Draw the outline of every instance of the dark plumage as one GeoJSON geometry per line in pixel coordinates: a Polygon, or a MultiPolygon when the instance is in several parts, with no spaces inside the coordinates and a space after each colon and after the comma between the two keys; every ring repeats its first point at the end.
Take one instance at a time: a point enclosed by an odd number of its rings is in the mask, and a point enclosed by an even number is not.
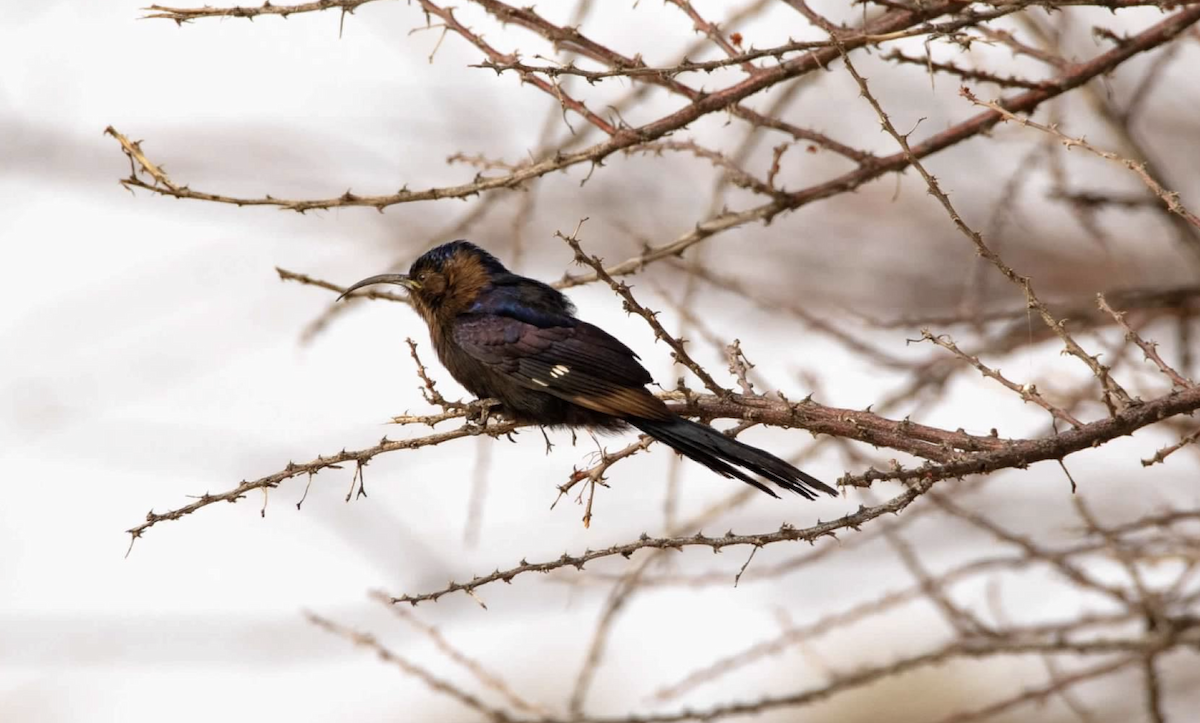
{"type": "Polygon", "coordinates": [[[389,274],[367,278],[351,286],[343,296],[370,284],[393,283],[407,287],[414,307],[427,323],[438,357],[456,380],[477,397],[499,399],[503,413],[519,421],[547,426],[585,427],[612,430],[634,427],[723,476],[740,479],[773,496],[778,496],[748,472],[764,477],[779,486],[813,500],[817,491],[836,496],[835,490],[783,460],[727,436],[712,428],[677,416],[644,387],[653,381],[632,350],[598,327],[575,318],[575,307],[562,293],[541,282],[509,272],[498,259],[475,245],[461,240],[439,246],[415,260],[408,274],[389,274]]]}

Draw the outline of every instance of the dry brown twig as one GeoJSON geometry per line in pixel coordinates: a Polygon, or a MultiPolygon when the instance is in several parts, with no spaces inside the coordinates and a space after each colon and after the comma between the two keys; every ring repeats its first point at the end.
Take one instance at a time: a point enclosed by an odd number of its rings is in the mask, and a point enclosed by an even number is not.
{"type": "Polygon", "coordinates": [[[396,616],[429,638],[443,655],[470,673],[480,684],[500,694],[514,711],[535,715],[548,715],[548,710],[543,706],[529,701],[514,691],[511,686],[497,674],[487,668],[452,644],[444,637],[439,629],[423,621],[413,612],[401,606],[392,605],[387,595],[375,590],[370,596],[374,600],[383,604],[396,616]]]}
{"type": "Polygon", "coordinates": [[[962,95],[975,105],[989,108],[1001,114],[1006,120],[1050,134],[1060,141],[1068,150],[1076,147],[1081,148],[1099,157],[1121,165],[1133,172],[1154,195],[1158,197],[1171,212],[1179,216],[1195,227],[1200,228],[1200,218],[1188,210],[1179,200],[1179,194],[1162,187],[1147,170],[1145,163],[1125,158],[1113,152],[1097,149],[1082,138],[1068,136],[1060,131],[1055,125],[1044,125],[1017,115],[995,101],[981,101],[965,86],[961,91],[962,95]]]}
{"type": "Polygon", "coordinates": [[[357,646],[362,647],[372,652],[382,661],[396,667],[404,674],[418,679],[433,691],[451,698],[489,719],[498,723],[504,723],[512,719],[503,710],[488,705],[474,695],[465,691],[460,687],[433,674],[421,666],[396,653],[381,643],[374,635],[349,628],[312,612],[306,612],[305,615],[312,624],[326,631],[343,638],[357,646]]]}
{"type": "Polygon", "coordinates": [[[576,263],[591,267],[601,281],[605,282],[623,299],[625,311],[642,317],[653,330],[657,340],[665,342],[671,349],[673,358],[686,367],[714,394],[720,397],[727,396],[729,391],[716,382],[706,370],[693,360],[685,348],[684,341],[673,337],[656,318],[656,313],[649,310],[637,301],[627,284],[614,280],[605,269],[602,259],[586,254],[581,247],[578,234],[586,218],[580,220],[574,232],[569,236],[556,231],[556,236],[568,244],[574,252],[576,263]]]}
{"type": "Polygon", "coordinates": [[[1151,361],[1158,367],[1159,371],[1171,380],[1172,384],[1180,388],[1189,388],[1195,385],[1192,381],[1183,377],[1180,373],[1165,362],[1158,353],[1156,343],[1145,341],[1125,320],[1125,313],[1116,311],[1110,307],[1103,294],[1097,294],[1097,303],[1100,309],[1110,315],[1116,323],[1125,333],[1126,340],[1134,343],[1142,350],[1147,361],[1151,361]]]}
{"type": "Polygon", "coordinates": [[[1141,460],[1141,464],[1146,468],[1165,461],[1167,457],[1179,450],[1200,440],[1200,429],[1197,430],[1184,436],[1179,442],[1159,449],[1151,458],[1141,460]]]}
{"type": "MultiPolygon", "coordinates": [[[[281,281],[290,281],[325,289],[341,295],[346,291],[346,287],[342,286],[304,274],[291,271],[276,267],[276,271],[281,281]]],[[[352,299],[363,298],[374,300],[383,299],[408,304],[407,297],[400,295],[372,289],[358,290],[348,298],[352,299]]]]}
{"type": "Polygon", "coordinates": [[[1076,428],[1082,427],[1083,423],[1061,407],[1050,404],[1040,393],[1034,383],[1018,384],[1004,377],[998,369],[993,369],[984,364],[978,356],[965,353],[947,335],[935,335],[926,330],[922,330],[922,340],[931,342],[949,351],[959,358],[969,363],[987,377],[993,379],[1009,389],[1019,394],[1024,402],[1032,402],[1040,406],[1056,418],[1076,428]]]}

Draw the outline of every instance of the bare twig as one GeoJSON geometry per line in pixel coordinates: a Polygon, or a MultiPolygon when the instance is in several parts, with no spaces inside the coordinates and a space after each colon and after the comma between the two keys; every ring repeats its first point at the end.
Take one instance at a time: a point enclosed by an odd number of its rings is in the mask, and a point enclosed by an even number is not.
{"type": "Polygon", "coordinates": [[[490,707],[478,698],[449,682],[434,675],[422,667],[387,648],[372,635],[343,626],[315,613],[307,612],[306,616],[311,623],[374,653],[384,662],[395,666],[403,673],[419,680],[435,692],[447,696],[472,709],[495,723],[506,723],[512,719],[501,709],[490,707]]]}
{"type": "Polygon", "coordinates": [[[699,364],[694,361],[686,350],[683,341],[672,336],[656,318],[656,313],[649,310],[636,300],[627,284],[615,281],[605,269],[602,259],[584,253],[577,235],[585,219],[582,219],[573,233],[569,236],[556,231],[556,236],[566,242],[574,250],[576,263],[592,267],[598,278],[608,284],[624,301],[625,310],[629,313],[636,314],[646,320],[654,332],[657,340],[664,341],[672,350],[672,355],[676,361],[685,366],[696,375],[708,390],[719,396],[726,396],[729,392],[715,381],[699,364]]]}
{"type": "Polygon", "coordinates": [[[1131,328],[1125,320],[1125,313],[1116,311],[1110,307],[1102,294],[1097,294],[1097,301],[1099,308],[1110,315],[1125,333],[1126,340],[1134,343],[1142,350],[1147,361],[1153,362],[1164,375],[1168,377],[1175,386],[1182,388],[1188,388],[1195,385],[1192,381],[1183,377],[1180,373],[1165,362],[1158,353],[1156,343],[1147,341],[1131,328]]]}
{"type": "Polygon", "coordinates": [[[1064,134],[1055,126],[1047,126],[1017,115],[995,101],[980,101],[968,88],[962,88],[962,94],[975,105],[989,108],[1001,114],[1005,120],[1011,120],[1023,126],[1036,129],[1054,136],[1067,148],[1079,147],[1097,156],[1121,165],[1133,172],[1155,196],[1161,199],[1167,208],[1187,221],[1191,225],[1200,228],[1200,218],[1185,208],[1179,200],[1179,194],[1165,189],[1151,176],[1144,163],[1124,158],[1113,152],[1097,149],[1082,138],[1071,137],[1064,134]]]}

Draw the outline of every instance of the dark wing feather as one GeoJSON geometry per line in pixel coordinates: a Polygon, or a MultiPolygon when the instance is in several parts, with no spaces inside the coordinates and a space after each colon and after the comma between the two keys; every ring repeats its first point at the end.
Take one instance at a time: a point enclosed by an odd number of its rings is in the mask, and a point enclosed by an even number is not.
{"type": "Polygon", "coordinates": [[[490,314],[468,314],[458,318],[453,329],[453,339],[465,352],[497,373],[501,373],[529,389],[544,392],[593,410],[619,417],[631,416],[649,419],[665,419],[671,416],[664,404],[643,388],[652,379],[632,351],[618,340],[597,327],[571,318],[562,318],[563,324],[544,326],[517,318],[490,314]]]}

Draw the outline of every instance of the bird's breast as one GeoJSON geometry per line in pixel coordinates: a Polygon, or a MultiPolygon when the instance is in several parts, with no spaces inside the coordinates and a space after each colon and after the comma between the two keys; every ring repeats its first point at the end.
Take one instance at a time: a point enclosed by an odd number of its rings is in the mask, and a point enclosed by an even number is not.
{"type": "Polygon", "coordinates": [[[481,399],[490,398],[503,399],[507,391],[499,381],[494,373],[481,362],[471,356],[454,341],[452,328],[438,324],[430,324],[430,336],[439,360],[455,380],[476,397],[481,399]]]}

